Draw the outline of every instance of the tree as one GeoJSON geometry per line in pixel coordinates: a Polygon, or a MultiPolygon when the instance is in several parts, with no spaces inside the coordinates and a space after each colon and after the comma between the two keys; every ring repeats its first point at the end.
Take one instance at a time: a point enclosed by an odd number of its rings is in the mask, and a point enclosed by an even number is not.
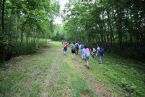
{"type": "Polygon", "coordinates": [[[43,40],[46,44],[47,39],[49,36],[53,31],[53,29],[51,29],[53,25],[53,17],[58,13],[59,9],[58,3],[57,2],[53,2],[49,0],[6,0],[2,0],[1,7],[2,8],[1,11],[2,15],[0,15],[1,20],[0,25],[1,23],[1,29],[0,31],[2,32],[0,35],[0,47],[3,48],[1,51],[4,55],[1,56],[1,59],[9,59],[13,56],[23,54],[31,53],[44,44],[45,43],[41,41],[43,40]]]}
{"type": "Polygon", "coordinates": [[[145,1],[143,0],[138,1],[134,0],[120,0],[122,1],[114,0],[110,0],[112,1],[106,0],[101,0],[99,1],[98,1],[94,4],[83,4],[79,3],[75,4],[74,3],[70,4],[66,4],[70,6],[68,6],[67,15],[65,18],[66,21],[64,26],[66,34],[66,38],[71,40],[74,41],[83,41],[85,44],[90,45],[97,46],[97,43],[102,43],[106,48],[112,50],[110,49],[114,48],[121,51],[126,49],[129,48],[135,49],[137,51],[133,51],[130,53],[137,52],[143,51],[141,53],[142,56],[144,54],[143,50],[138,50],[140,48],[145,48],[144,46],[145,42],[145,32],[144,34],[145,28],[144,30],[145,24],[145,1]]]}

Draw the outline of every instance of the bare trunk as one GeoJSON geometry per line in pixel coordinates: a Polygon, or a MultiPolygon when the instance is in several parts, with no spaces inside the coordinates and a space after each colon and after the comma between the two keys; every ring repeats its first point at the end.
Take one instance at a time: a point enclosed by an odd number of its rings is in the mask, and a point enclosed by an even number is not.
{"type": "Polygon", "coordinates": [[[4,18],[5,6],[5,0],[3,0],[2,5],[2,21],[1,19],[2,23],[1,27],[2,29],[3,34],[4,32],[4,18]]]}

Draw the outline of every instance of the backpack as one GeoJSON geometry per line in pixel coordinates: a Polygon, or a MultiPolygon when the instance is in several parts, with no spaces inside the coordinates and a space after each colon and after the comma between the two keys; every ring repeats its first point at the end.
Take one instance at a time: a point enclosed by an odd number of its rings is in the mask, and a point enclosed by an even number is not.
{"type": "Polygon", "coordinates": [[[82,45],[81,43],[81,49],[85,48],[84,47],[83,43],[82,45]]]}
{"type": "Polygon", "coordinates": [[[72,47],[72,50],[75,50],[75,45],[72,45],[71,49],[72,47]]]}
{"type": "Polygon", "coordinates": [[[104,54],[104,48],[100,47],[100,51],[99,49],[100,54],[104,54]]]}
{"type": "Polygon", "coordinates": [[[76,42],[75,47],[78,49],[79,48],[79,44],[77,43],[76,42]]]}

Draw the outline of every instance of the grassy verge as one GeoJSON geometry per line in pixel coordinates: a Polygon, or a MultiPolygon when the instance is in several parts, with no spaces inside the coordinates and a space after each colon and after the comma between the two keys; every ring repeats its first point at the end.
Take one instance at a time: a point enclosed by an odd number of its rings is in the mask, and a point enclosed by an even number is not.
{"type": "Polygon", "coordinates": [[[115,97],[120,97],[116,95],[120,95],[122,94],[127,97],[129,96],[138,97],[144,97],[145,95],[144,90],[145,92],[145,79],[144,68],[145,64],[131,60],[123,58],[122,58],[115,56],[111,56],[106,54],[104,57],[104,64],[98,64],[97,59],[95,62],[92,58],[90,63],[92,67],[91,73],[93,73],[96,78],[96,79],[105,84],[105,85],[108,89],[115,97]]]}
{"type": "Polygon", "coordinates": [[[33,55],[30,55],[17,57],[11,60],[7,63],[4,64],[6,64],[8,68],[2,69],[4,68],[0,68],[0,97],[36,97],[40,97],[41,92],[43,89],[42,83],[45,78],[46,72],[47,69],[51,67],[51,65],[52,59],[54,55],[55,54],[51,53],[51,49],[50,48],[50,52],[46,51],[42,51],[44,50],[38,52],[33,55]]]}

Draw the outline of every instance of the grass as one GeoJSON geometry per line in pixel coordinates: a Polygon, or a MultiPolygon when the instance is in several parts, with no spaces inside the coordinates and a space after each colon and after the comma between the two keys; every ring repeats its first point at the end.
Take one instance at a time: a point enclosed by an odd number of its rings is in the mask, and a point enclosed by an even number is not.
{"type": "Polygon", "coordinates": [[[44,52],[39,52],[33,55],[24,56],[16,58],[7,63],[7,64],[9,67],[8,69],[4,69],[4,71],[1,67],[0,72],[1,75],[0,80],[1,78],[0,85],[0,97],[15,97],[19,95],[19,96],[24,97],[39,97],[41,89],[42,89],[42,82],[45,78],[45,72],[51,65],[51,61],[53,57],[49,57],[54,55],[51,53],[49,53],[49,56],[47,56],[48,52],[42,53],[44,52]],[[37,55],[39,54],[40,56],[37,55]],[[43,55],[43,59],[42,57],[43,55]]]}
{"type": "Polygon", "coordinates": [[[80,97],[83,92],[87,92],[94,96],[95,94],[89,85],[85,83],[84,79],[80,78],[82,77],[78,75],[72,63],[70,65],[69,62],[62,60],[66,56],[62,56],[62,52],[58,52],[59,48],[61,44],[57,42],[51,42],[51,46],[52,47],[43,49],[36,53],[31,55],[28,55],[17,57],[11,60],[7,63],[4,63],[9,67],[6,69],[1,68],[0,71],[1,76],[0,79],[0,97],[18,97],[16,96],[25,97],[39,97],[43,95],[50,95],[53,97],[63,97],[67,96],[76,97],[80,97]],[[55,55],[57,51],[58,55],[55,55]]]}
{"type": "Polygon", "coordinates": [[[63,56],[62,47],[60,42],[49,41],[49,46],[46,48],[40,50],[33,54],[16,57],[6,63],[2,63],[4,67],[0,67],[0,97],[49,97],[47,96],[54,97],[99,97],[92,83],[92,80],[96,81],[103,85],[102,87],[106,89],[115,97],[128,97],[132,95],[134,97],[145,97],[145,82],[144,63],[134,61],[107,54],[105,54],[104,59],[104,64],[98,64],[97,60],[90,58],[90,63],[91,69],[89,70],[84,67],[84,62],[81,62],[80,56],[77,60],[71,60],[70,48],[68,54],[63,56]],[[133,91],[128,90],[134,90],[133,91]]]}
{"type": "Polygon", "coordinates": [[[139,64],[141,62],[137,62],[133,60],[122,58],[121,58],[117,56],[111,56],[106,54],[104,57],[104,64],[98,64],[96,61],[95,64],[93,59],[92,58],[90,64],[91,64],[93,68],[92,67],[91,73],[93,73],[96,78],[96,80],[98,80],[106,85],[110,91],[114,96],[119,97],[116,95],[120,94],[124,94],[122,95],[126,96],[132,95],[134,97],[144,97],[145,95],[144,90],[145,92],[145,75],[143,70],[145,69],[145,63],[139,64]],[[133,93],[128,93],[130,92],[126,91],[126,88],[134,89],[133,93]],[[124,81],[125,79],[125,83],[124,81]]]}

